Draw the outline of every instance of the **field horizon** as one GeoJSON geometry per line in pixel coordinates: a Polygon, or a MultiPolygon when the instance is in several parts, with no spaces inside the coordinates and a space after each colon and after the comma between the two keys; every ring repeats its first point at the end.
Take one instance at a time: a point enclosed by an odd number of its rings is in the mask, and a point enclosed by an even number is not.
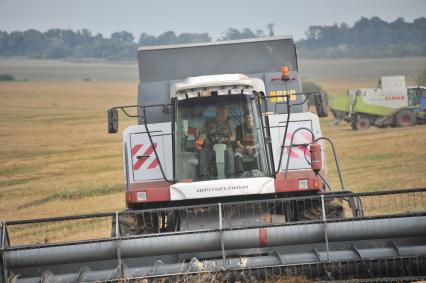
{"type": "MultiPolygon", "coordinates": [[[[19,81],[25,80],[32,81],[139,81],[137,62],[125,61],[110,61],[102,59],[66,59],[62,60],[46,59],[31,59],[20,57],[0,57],[0,74],[8,74],[12,75],[19,81]]],[[[399,75],[405,75],[408,82],[413,82],[419,71],[426,67],[426,57],[394,57],[392,58],[354,59],[350,58],[334,59],[311,59],[299,58],[299,70],[302,80],[310,80],[318,82],[325,81],[341,80],[359,82],[372,81],[375,85],[380,76],[399,75]]]]}

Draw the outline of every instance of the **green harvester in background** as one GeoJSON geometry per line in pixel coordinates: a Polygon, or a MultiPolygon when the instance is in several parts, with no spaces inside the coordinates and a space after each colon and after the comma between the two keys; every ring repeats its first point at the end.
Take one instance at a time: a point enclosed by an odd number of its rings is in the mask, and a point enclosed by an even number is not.
{"type": "Polygon", "coordinates": [[[383,76],[379,81],[377,88],[369,88],[353,89],[349,90],[346,96],[336,97],[331,104],[331,110],[335,117],[337,123],[343,120],[351,124],[352,129],[357,130],[367,129],[370,125],[374,125],[378,127],[388,127],[390,126],[403,127],[413,126],[426,121],[426,87],[422,86],[414,86],[406,87],[404,76],[383,76]]]}

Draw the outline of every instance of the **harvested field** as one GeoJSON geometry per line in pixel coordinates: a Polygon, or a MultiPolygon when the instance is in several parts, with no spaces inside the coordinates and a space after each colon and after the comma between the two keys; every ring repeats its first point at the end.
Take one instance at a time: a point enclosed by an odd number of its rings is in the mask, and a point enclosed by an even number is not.
{"type": "MultiPolygon", "coordinates": [[[[2,220],[30,218],[115,210],[124,208],[123,183],[121,160],[121,135],[107,135],[106,124],[106,109],[112,105],[130,104],[135,102],[136,82],[129,83],[105,82],[18,82],[0,84],[0,100],[3,107],[3,113],[0,119],[0,125],[3,130],[0,135],[0,173],[0,213],[2,220]]],[[[127,120],[120,124],[124,129],[127,120]]]]}

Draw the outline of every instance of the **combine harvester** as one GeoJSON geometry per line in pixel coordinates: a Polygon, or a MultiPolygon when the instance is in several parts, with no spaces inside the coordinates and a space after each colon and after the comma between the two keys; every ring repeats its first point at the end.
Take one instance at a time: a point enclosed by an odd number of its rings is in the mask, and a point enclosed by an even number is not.
{"type": "Polygon", "coordinates": [[[141,48],[138,52],[140,78],[138,104],[134,106],[114,107],[107,112],[109,133],[118,132],[118,111],[138,119],[138,125],[128,127],[123,133],[123,151],[127,210],[123,212],[6,222],[1,225],[1,262],[2,282],[80,282],[134,280],[169,282],[194,280],[205,281],[249,282],[277,276],[303,276],[314,280],[373,279],[408,281],[426,277],[426,189],[397,190],[386,192],[353,193],[345,189],[332,141],[322,136],[318,117],[328,116],[326,101],[322,93],[303,93],[300,86],[295,45],[288,36],[252,40],[141,48]],[[333,190],[328,180],[325,153],[325,143],[330,143],[340,179],[339,189],[333,190]],[[311,95],[318,115],[309,112],[306,102],[311,95]]]}
{"type": "Polygon", "coordinates": [[[331,110],[335,117],[337,123],[343,120],[350,123],[353,130],[363,130],[369,128],[370,124],[379,127],[407,127],[426,122],[426,86],[414,86],[406,87],[405,76],[383,76],[379,81],[377,88],[371,88],[353,89],[349,90],[346,96],[336,97],[331,104],[331,110]]]}

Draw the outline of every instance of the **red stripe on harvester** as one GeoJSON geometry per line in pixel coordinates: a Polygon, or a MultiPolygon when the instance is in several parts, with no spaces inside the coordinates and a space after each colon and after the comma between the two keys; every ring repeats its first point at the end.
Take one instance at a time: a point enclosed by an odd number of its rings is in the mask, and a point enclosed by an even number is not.
{"type": "Polygon", "coordinates": [[[309,132],[305,131],[301,131],[302,136],[306,139],[309,143],[312,142],[312,134],[309,132]]]}
{"type": "Polygon", "coordinates": [[[303,152],[304,152],[307,157],[310,157],[311,155],[309,148],[308,150],[306,146],[299,146],[298,148],[303,152]]]}
{"type": "Polygon", "coordinates": [[[132,148],[131,153],[132,157],[138,152],[143,145],[142,144],[138,144],[136,145],[132,148]]]}
{"type": "MultiPolygon", "coordinates": [[[[133,168],[134,170],[138,170],[145,162],[148,158],[140,158],[142,159],[138,159],[138,161],[134,164],[133,168]]],[[[157,144],[154,144],[154,146],[155,147],[151,146],[143,153],[143,156],[150,156],[154,150],[154,147],[156,148],[157,146],[157,144]]]]}
{"type": "Polygon", "coordinates": [[[286,141],[291,142],[291,141],[293,134],[293,133],[288,132],[286,135],[286,139],[285,137],[286,141]]]}
{"type": "Polygon", "coordinates": [[[156,159],[152,161],[152,162],[148,167],[147,169],[152,169],[156,167],[157,167],[158,163],[157,157],[156,159]]]}
{"type": "Polygon", "coordinates": [[[293,151],[295,150],[289,147],[288,148],[288,153],[290,156],[290,158],[296,158],[300,157],[293,151]]]}
{"type": "Polygon", "coordinates": [[[267,230],[264,228],[259,228],[259,242],[260,246],[267,246],[268,242],[267,237],[267,230]]]}

